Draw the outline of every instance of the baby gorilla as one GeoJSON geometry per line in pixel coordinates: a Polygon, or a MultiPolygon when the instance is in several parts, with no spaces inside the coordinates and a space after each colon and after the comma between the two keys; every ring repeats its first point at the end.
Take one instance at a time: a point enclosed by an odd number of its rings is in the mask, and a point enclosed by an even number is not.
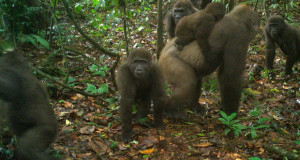
{"type": "Polygon", "coordinates": [[[264,30],[265,35],[266,51],[266,60],[267,68],[269,69],[273,69],[273,63],[275,56],[275,43],[279,46],[282,51],[287,55],[287,60],[285,70],[286,75],[287,75],[291,74],[293,65],[300,59],[300,30],[297,28],[285,22],[283,18],[280,16],[276,15],[269,18],[264,30]]]}
{"type": "Polygon", "coordinates": [[[226,9],[224,5],[221,3],[216,2],[208,4],[206,8],[188,16],[183,17],[179,22],[176,27],[175,32],[175,34],[177,38],[174,43],[178,50],[182,50],[184,46],[195,40],[197,40],[198,44],[201,49],[205,59],[209,62],[213,60],[213,56],[211,52],[210,46],[208,42],[208,38],[216,22],[223,18],[225,14],[226,9]]]}
{"type": "Polygon", "coordinates": [[[149,112],[151,104],[151,100],[153,100],[154,112],[154,125],[157,127],[163,127],[162,114],[166,96],[164,88],[164,81],[162,73],[159,65],[152,61],[152,56],[147,50],[143,49],[133,49],[130,54],[128,58],[118,69],[116,79],[117,84],[121,98],[120,103],[121,107],[122,129],[122,140],[126,142],[130,141],[132,134],[132,106],[135,101],[140,105],[137,108],[137,121],[141,118],[146,117],[149,112]]]}
{"type": "Polygon", "coordinates": [[[6,116],[10,129],[16,134],[18,141],[18,147],[16,153],[17,159],[24,160],[53,160],[54,158],[43,153],[50,145],[55,140],[57,132],[57,121],[52,107],[49,105],[48,94],[46,90],[32,74],[27,62],[23,56],[15,51],[9,51],[7,54],[0,58],[0,99],[4,101],[6,105],[2,104],[1,109],[5,109],[6,116]]]}

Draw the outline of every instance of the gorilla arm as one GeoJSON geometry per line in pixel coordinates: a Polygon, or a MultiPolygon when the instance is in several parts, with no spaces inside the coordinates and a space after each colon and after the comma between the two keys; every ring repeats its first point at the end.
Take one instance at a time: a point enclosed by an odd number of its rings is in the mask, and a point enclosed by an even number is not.
{"type": "Polygon", "coordinates": [[[163,127],[163,114],[162,114],[166,104],[166,101],[167,97],[164,88],[165,88],[164,86],[165,82],[164,77],[162,73],[162,71],[160,67],[157,63],[153,62],[152,63],[152,69],[151,74],[152,72],[153,83],[151,92],[151,96],[153,100],[154,116],[154,126],[157,127],[163,127]]]}
{"type": "Polygon", "coordinates": [[[132,106],[134,102],[136,87],[135,89],[136,85],[132,83],[134,83],[134,79],[130,72],[128,63],[125,63],[120,66],[117,73],[116,79],[121,97],[120,104],[121,115],[122,123],[122,140],[125,141],[129,141],[133,132],[132,127],[132,106]]]}
{"type": "Polygon", "coordinates": [[[266,53],[266,64],[268,69],[273,69],[273,63],[275,56],[275,43],[273,39],[271,38],[270,34],[266,31],[267,27],[266,26],[264,32],[265,36],[265,40],[266,48],[265,47],[266,53]]]}
{"type": "Polygon", "coordinates": [[[7,68],[1,68],[0,71],[0,98],[6,101],[10,102],[15,100],[16,97],[17,99],[17,92],[16,92],[20,86],[20,82],[15,82],[18,81],[19,81],[20,78],[14,72],[14,71],[7,68]]]}

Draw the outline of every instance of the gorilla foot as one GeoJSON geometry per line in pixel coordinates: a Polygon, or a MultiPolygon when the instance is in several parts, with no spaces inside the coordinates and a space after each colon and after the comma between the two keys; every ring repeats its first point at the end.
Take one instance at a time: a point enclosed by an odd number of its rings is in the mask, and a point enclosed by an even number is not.
{"type": "Polygon", "coordinates": [[[157,122],[153,123],[153,126],[154,128],[163,129],[165,128],[165,126],[163,122],[157,122]]]}
{"type": "Polygon", "coordinates": [[[130,142],[132,134],[133,134],[133,133],[132,129],[131,131],[124,132],[126,131],[122,130],[122,133],[121,137],[122,141],[126,143],[130,142]]]}
{"type": "Polygon", "coordinates": [[[182,121],[180,120],[185,121],[187,119],[185,114],[182,112],[165,112],[165,114],[168,119],[172,119],[178,121],[176,120],[182,121]]]}

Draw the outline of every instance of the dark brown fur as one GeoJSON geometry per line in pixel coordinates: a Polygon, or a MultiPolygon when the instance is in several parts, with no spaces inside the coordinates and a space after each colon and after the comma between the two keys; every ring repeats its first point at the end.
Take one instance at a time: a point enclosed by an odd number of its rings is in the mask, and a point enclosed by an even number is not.
{"type": "Polygon", "coordinates": [[[6,117],[10,128],[17,137],[18,139],[18,147],[16,153],[17,159],[28,160],[53,160],[54,158],[43,153],[50,145],[55,140],[57,132],[57,121],[53,110],[49,103],[47,91],[32,74],[27,62],[22,55],[15,52],[10,52],[0,58],[0,98],[5,102],[6,106],[1,106],[7,114],[6,117]]]}
{"type": "Polygon", "coordinates": [[[121,98],[120,102],[121,104],[122,130],[122,140],[127,142],[131,139],[132,133],[132,106],[135,101],[140,103],[137,109],[137,117],[138,121],[141,118],[146,117],[149,112],[150,108],[151,100],[153,100],[154,112],[154,125],[160,127],[163,125],[162,118],[162,112],[165,102],[166,97],[164,87],[164,79],[159,65],[152,61],[151,54],[147,50],[143,49],[133,49],[128,58],[118,69],[116,80],[119,91],[121,98]],[[145,66],[141,66],[139,71],[135,69],[139,68],[137,62],[140,61],[144,61],[146,62],[145,66]],[[141,73],[143,72],[144,74],[140,76],[137,75],[137,72],[141,73]]]}
{"type": "Polygon", "coordinates": [[[269,18],[267,23],[264,29],[266,48],[266,60],[267,68],[269,69],[273,69],[273,64],[275,56],[275,44],[277,44],[283,52],[287,55],[287,59],[286,63],[285,72],[287,75],[291,74],[293,65],[298,61],[299,61],[300,55],[300,30],[297,28],[285,22],[283,18],[280,16],[276,15],[269,18]]]}
{"type": "Polygon", "coordinates": [[[213,1],[211,0],[201,0],[200,8],[202,9],[206,8],[207,5],[213,1]]]}
{"type": "Polygon", "coordinates": [[[185,16],[192,14],[198,11],[198,9],[194,7],[191,1],[189,0],[178,0],[175,4],[173,8],[169,11],[166,17],[165,22],[166,26],[165,27],[167,32],[168,38],[169,39],[171,39],[175,37],[175,28],[180,19],[185,16]]]}
{"type": "Polygon", "coordinates": [[[221,3],[215,2],[214,3],[210,3],[205,9],[206,10],[201,10],[193,14],[183,17],[176,26],[175,32],[175,36],[178,38],[175,41],[175,46],[180,50],[182,50],[185,45],[195,40],[197,40],[198,43],[200,47],[205,58],[205,60],[210,61],[213,59],[213,54],[212,56],[210,46],[208,43],[208,38],[216,22],[222,18],[225,14],[226,7],[221,3]]]}
{"type": "Polygon", "coordinates": [[[204,9],[208,4],[212,2],[212,0],[191,0],[191,1],[196,8],[199,9],[204,9]]]}
{"type": "Polygon", "coordinates": [[[182,112],[184,104],[188,104],[197,111],[199,107],[198,99],[201,91],[201,83],[202,77],[212,73],[219,66],[220,66],[218,74],[219,82],[221,87],[222,109],[228,114],[238,111],[239,103],[241,92],[242,74],[244,70],[247,50],[249,42],[254,36],[258,27],[259,19],[257,14],[244,5],[238,5],[229,14],[225,15],[223,19],[218,22],[213,29],[209,38],[209,43],[211,47],[213,54],[217,55],[216,59],[214,64],[209,64],[204,61],[203,54],[196,41],[191,42],[180,52],[173,44],[175,39],[168,42],[161,53],[159,63],[168,82],[174,85],[175,88],[167,104],[166,113],[172,117],[183,117],[182,112]]]}

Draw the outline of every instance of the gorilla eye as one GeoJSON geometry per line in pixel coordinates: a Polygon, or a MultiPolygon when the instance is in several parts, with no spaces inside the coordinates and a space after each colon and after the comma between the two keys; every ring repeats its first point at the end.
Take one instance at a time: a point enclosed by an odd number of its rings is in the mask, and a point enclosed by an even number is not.
{"type": "Polygon", "coordinates": [[[174,12],[181,13],[185,12],[184,11],[184,9],[174,9],[174,12]]]}
{"type": "Polygon", "coordinates": [[[141,64],[144,65],[148,63],[144,60],[134,60],[134,63],[139,64],[141,64]]]}
{"type": "Polygon", "coordinates": [[[270,24],[271,27],[277,27],[279,25],[277,24],[270,24]]]}

